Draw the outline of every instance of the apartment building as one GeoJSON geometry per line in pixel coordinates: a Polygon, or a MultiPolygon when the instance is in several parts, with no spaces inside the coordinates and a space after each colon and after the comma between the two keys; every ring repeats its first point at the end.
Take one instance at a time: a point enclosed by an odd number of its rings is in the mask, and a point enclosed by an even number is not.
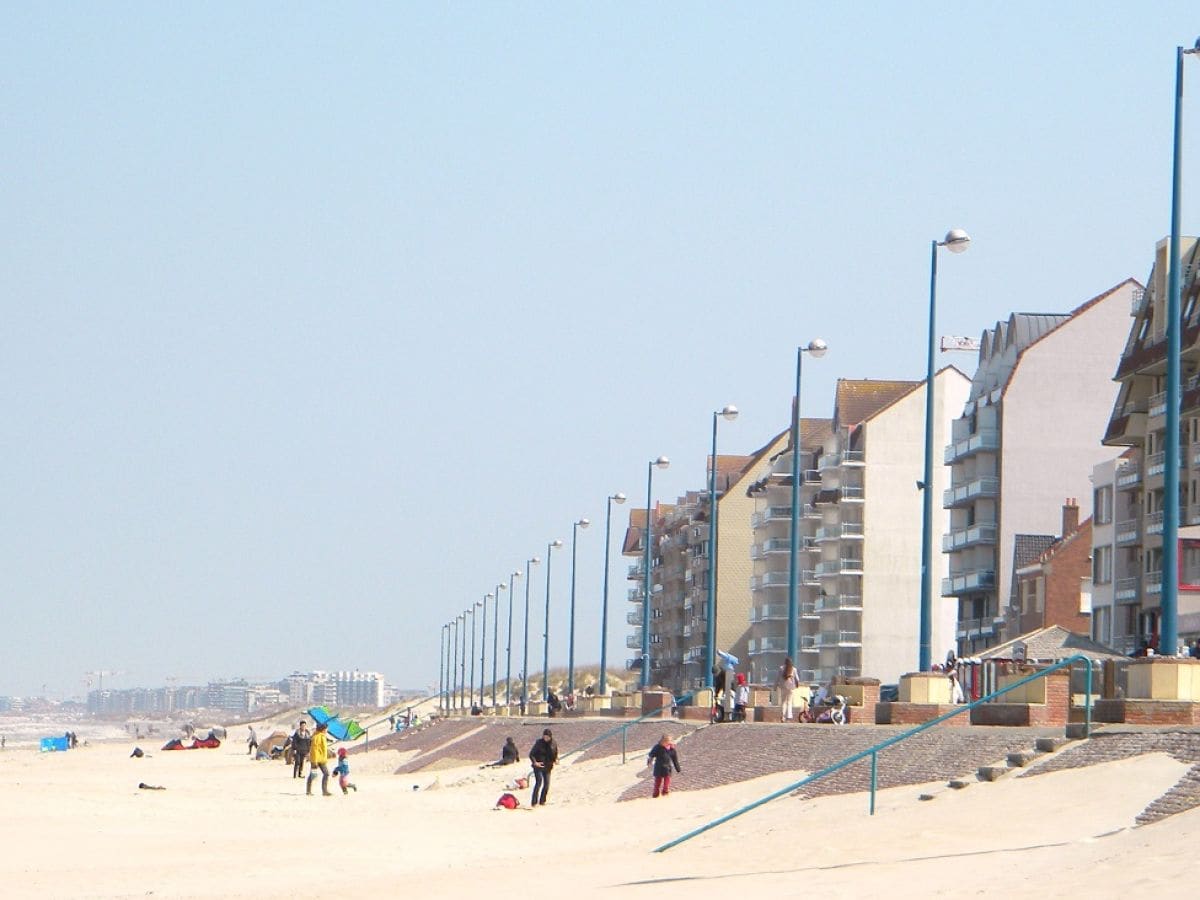
{"type": "MultiPolygon", "coordinates": [[[[786,435],[780,435],[749,456],[721,455],[708,463],[716,466],[717,522],[717,548],[714,571],[710,547],[709,492],[691,491],[672,504],[660,504],[655,507],[651,542],[650,650],[651,682],[681,692],[700,686],[705,682],[705,651],[707,636],[707,603],[710,578],[716,577],[714,635],[716,648],[746,658],[750,629],[751,519],[755,501],[746,495],[745,484],[764,473],[770,457],[786,444],[786,435]]],[[[635,607],[626,616],[631,629],[626,645],[637,653],[626,662],[629,669],[640,672],[646,510],[632,509],[622,554],[638,559],[627,570],[632,583],[628,597],[635,607]]]]}
{"type": "Polygon", "coordinates": [[[1138,645],[1141,586],[1141,470],[1138,451],[1130,448],[1116,458],[1102,462],[1093,468],[1092,481],[1093,508],[1092,525],[1092,597],[1091,638],[1125,655],[1133,654],[1138,645]]]}
{"type": "Polygon", "coordinates": [[[1113,455],[1100,441],[1115,392],[1109,374],[1128,330],[1127,317],[1141,286],[1131,278],[1064,314],[1014,313],[981,335],[979,361],[961,415],[954,421],[943,459],[951,474],[942,501],[951,518],[941,544],[950,566],[940,592],[957,603],[957,651],[966,657],[1018,635],[1006,634],[1017,535],[1055,535],[1060,523],[1062,497],[1079,497],[1082,516],[1091,516],[1092,493],[1089,480],[1094,466],[1113,455]]]}
{"type": "MultiPolygon", "coordinates": [[[[925,382],[840,379],[835,390],[833,418],[807,421],[801,431],[802,470],[800,529],[798,658],[795,662],[804,681],[827,681],[833,677],[867,675],[890,682],[915,669],[918,659],[922,502],[918,484],[924,471],[925,382]]],[[[791,516],[791,447],[773,459],[769,475],[754,487],[758,505],[755,521],[751,670],[756,681],[771,681],[786,652],[791,516]]],[[[934,378],[935,447],[945,443],[951,419],[966,400],[970,380],[955,367],[945,367],[934,378]]],[[[934,613],[934,642],[938,647],[950,640],[954,625],[952,604],[939,604],[934,613]]],[[[946,472],[937,466],[932,489],[940,495],[946,472]]]]}
{"type": "MultiPolygon", "coordinates": [[[[1147,287],[1134,292],[1128,309],[1132,319],[1114,379],[1120,385],[1103,438],[1107,446],[1129,448],[1114,483],[1116,502],[1129,518],[1117,520],[1115,542],[1119,549],[1114,558],[1114,595],[1110,614],[1100,616],[1095,624],[1097,637],[1128,653],[1157,643],[1162,576],[1162,539],[1164,500],[1166,393],[1168,240],[1159,241],[1147,287]]],[[[1181,415],[1178,637],[1190,640],[1200,635],[1200,539],[1200,433],[1200,277],[1200,245],[1193,236],[1181,240],[1181,415]]]]}

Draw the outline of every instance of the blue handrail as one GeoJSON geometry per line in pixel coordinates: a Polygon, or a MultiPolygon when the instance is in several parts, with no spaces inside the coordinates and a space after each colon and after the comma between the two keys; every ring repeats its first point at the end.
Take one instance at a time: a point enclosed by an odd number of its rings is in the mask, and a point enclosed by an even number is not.
{"type": "MultiPolygon", "coordinates": [[[[661,716],[662,708],[641,715],[634,719],[615,726],[600,735],[561,755],[561,758],[584,751],[621,731],[622,739],[622,763],[625,763],[626,751],[626,743],[627,731],[630,726],[638,724],[648,719],[661,716]]],[[[674,706],[680,706],[693,697],[695,692],[690,692],[677,698],[673,698],[674,706]]]]}
{"type": "Polygon", "coordinates": [[[1084,662],[1086,667],[1085,704],[1085,734],[1091,734],[1091,703],[1093,662],[1089,657],[1076,654],[968,704],[964,705],[852,755],[798,781],[655,848],[653,852],[663,852],[756,808],[790,793],[803,786],[822,778],[866,757],[871,757],[870,814],[874,814],[877,785],[877,754],[881,750],[903,741],[940,723],[977,707],[1017,688],[1077,662],[1084,662]]]}

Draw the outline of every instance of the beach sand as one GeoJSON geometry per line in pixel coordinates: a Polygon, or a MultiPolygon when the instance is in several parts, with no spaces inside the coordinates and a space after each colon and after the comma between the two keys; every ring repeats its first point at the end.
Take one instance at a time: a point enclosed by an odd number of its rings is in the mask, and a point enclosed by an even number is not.
{"type": "Polygon", "coordinates": [[[636,779],[642,756],[622,766],[618,757],[556,768],[548,807],[530,810],[527,791],[516,791],[523,808],[511,811],[492,808],[507,782],[525,770],[465,766],[409,776],[391,774],[409,754],[380,750],[351,756],[358,794],[309,797],[284,763],[251,761],[236,733],[220,749],[168,752],[151,749],[147,758],[129,759],[132,743],[98,744],[67,753],[4,752],[0,802],[7,824],[0,871],[5,897],[219,897],[264,900],[314,893],[331,896],[354,891],[390,896],[417,889],[424,897],[510,896],[694,898],[699,893],[794,896],[816,890],[824,897],[1008,896],[1029,893],[1042,897],[1112,896],[1128,890],[1180,888],[1186,860],[1200,835],[1200,810],[1134,829],[1135,815],[1178,780],[1188,767],[1162,754],[1028,778],[1009,778],[955,792],[942,783],[883,790],[872,818],[864,794],[772,802],[663,854],[651,848],[802,777],[802,773],[784,773],[704,791],[680,791],[665,799],[613,802],[636,779]],[[163,791],[139,790],[139,782],[165,786],[163,791]]]}

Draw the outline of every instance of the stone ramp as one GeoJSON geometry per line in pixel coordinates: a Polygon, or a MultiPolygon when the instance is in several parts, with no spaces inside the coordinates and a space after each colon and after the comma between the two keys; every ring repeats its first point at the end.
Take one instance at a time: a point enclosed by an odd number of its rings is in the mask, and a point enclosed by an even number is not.
{"type": "Polygon", "coordinates": [[[349,749],[350,754],[382,750],[416,751],[422,753],[456,739],[478,727],[478,722],[466,719],[437,720],[411,731],[393,732],[377,738],[371,737],[368,745],[360,744],[349,749]]]}
{"type": "Polygon", "coordinates": [[[1138,824],[1147,824],[1200,806],[1200,729],[1174,731],[1150,728],[1142,729],[1115,729],[1095,731],[1089,740],[1070,746],[1021,774],[1022,779],[1046,773],[1128,759],[1144,754],[1159,752],[1168,754],[1177,760],[1191,765],[1191,769],[1166,793],[1150,803],[1136,819],[1138,824]]]}
{"type": "MultiPolygon", "coordinates": [[[[672,790],[702,790],[785,771],[806,772],[817,771],[905,731],[907,727],[862,725],[833,726],[788,724],[736,723],[705,727],[679,741],[678,748],[683,774],[672,780],[672,790]]],[[[1040,728],[986,727],[934,728],[878,753],[878,788],[883,788],[972,776],[980,766],[1002,760],[1011,752],[1031,749],[1039,736],[1062,732],[1040,728]]],[[[798,796],[808,797],[870,790],[870,759],[865,759],[797,791],[798,796]]],[[[638,783],[621,793],[621,801],[650,795],[643,781],[650,778],[650,769],[643,767],[638,783]]]]}

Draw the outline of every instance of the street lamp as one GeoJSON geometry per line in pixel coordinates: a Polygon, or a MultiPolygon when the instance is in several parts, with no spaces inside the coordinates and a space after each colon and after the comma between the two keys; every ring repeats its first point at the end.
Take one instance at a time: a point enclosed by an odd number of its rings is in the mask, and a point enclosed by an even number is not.
{"type": "Polygon", "coordinates": [[[439,639],[439,649],[440,653],[439,670],[439,709],[443,715],[447,712],[448,690],[447,692],[448,676],[447,664],[449,659],[449,624],[442,624],[439,639]]]}
{"type": "Polygon", "coordinates": [[[523,657],[521,673],[522,683],[521,714],[525,715],[528,702],[528,683],[529,659],[528,654],[530,582],[530,572],[531,566],[540,564],[540,559],[536,556],[526,560],[525,587],[524,627],[523,642],[523,657]]]}
{"type": "Polygon", "coordinates": [[[709,512],[708,583],[706,613],[706,641],[705,646],[704,681],[705,687],[712,688],[714,683],[712,670],[715,662],[715,629],[717,558],[718,535],[717,522],[718,513],[716,494],[717,464],[717,432],[718,418],[723,418],[727,421],[733,422],[738,416],[738,407],[728,404],[719,411],[712,412],[712,449],[710,459],[709,496],[709,512]]]}
{"type": "Polygon", "coordinates": [[[623,504],[627,498],[621,491],[608,496],[606,506],[606,523],[603,579],[602,617],[600,663],[599,692],[601,696],[605,696],[607,688],[606,673],[606,664],[608,600],[610,540],[611,530],[611,512],[613,503],[623,504]]]}
{"type": "Polygon", "coordinates": [[[576,546],[578,530],[589,528],[590,520],[586,518],[582,518],[573,523],[572,541],[571,582],[569,628],[568,677],[568,693],[574,693],[574,660],[575,626],[576,569],[576,546]]]}
{"type": "Polygon", "coordinates": [[[1180,228],[1183,71],[1184,56],[1200,53],[1200,38],[1192,50],[1177,46],[1175,92],[1171,214],[1171,227],[1168,256],[1167,339],[1167,395],[1164,456],[1164,493],[1162,547],[1162,583],[1160,601],[1160,626],[1159,653],[1169,656],[1175,656],[1177,644],[1179,484],[1181,381],[1180,375],[1181,361],[1180,308],[1181,298],[1180,255],[1180,228]]]}
{"type": "Polygon", "coordinates": [[[486,633],[486,613],[487,601],[491,600],[495,598],[497,602],[496,607],[498,610],[498,595],[490,593],[484,595],[482,603],[482,619],[480,649],[479,655],[480,663],[479,705],[482,709],[484,703],[485,673],[486,633]]]}
{"type": "Polygon", "coordinates": [[[463,614],[459,617],[462,621],[462,625],[459,630],[462,636],[462,652],[459,656],[459,709],[465,709],[466,663],[467,649],[465,629],[468,610],[464,610],[463,614]]]}
{"type": "MultiPolygon", "coordinates": [[[[475,638],[476,608],[484,606],[484,602],[476,601],[469,609],[471,616],[471,640],[470,661],[471,661],[469,685],[470,705],[474,708],[474,691],[475,685],[474,681],[475,667],[475,638]]],[[[480,697],[480,707],[482,704],[482,691],[480,697]]],[[[486,606],[483,611],[486,615],[486,606]]]]}
{"type": "Polygon", "coordinates": [[[644,532],[644,580],[641,677],[640,684],[642,688],[648,687],[650,674],[650,628],[651,569],[650,564],[653,510],[652,509],[652,478],[654,468],[666,469],[670,465],[668,457],[660,456],[648,463],[646,521],[644,532]]]}
{"type": "Polygon", "coordinates": [[[787,641],[787,655],[795,664],[798,660],[798,605],[800,539],[799,530],[800,515],[801,449],[801,401],[802,363],[804,352],[815,358],[822,358],[828,350],[827,342],[819,338],[814,338],[804,347],[798,347],[796,353],[795,388],[793,401],[790,438],[792,455],[791,464],[790,553],[789,557],[787,641]]]}
{"type": "Polygon", "coordinates": [[[962,253],[969,247],[971,239],[963,229],[951,229],[942,241],[931,240],[931,264],[925,404],[924,464],[921,488],[923,492],[922,523],[921,583],[919,619],[919,656],[918,671],[927,672],[931,667],[932,611],[932,579],[933,573],[932,554],[934,403],[934,390],[936,338],[936,288],[938,247],[944,247],[952,253],[962,253]]]}
{"type": "Polygon", "coordinates": [[[552,550],[563,547],[563,540],[555,539],[547,544],[546,569],[545,607],[545,617],[543,639],[543,700],[548,702],[549,696],[548,671],[548,641],[550,606],[551,565],[552,559],[552,550]]]}
{"type": "Polygon", "coordinates": [[[510,572],[510,581],[508,587],[509,604],[508,613],[508,621],[506,647],[506,679],[505,702],[506,709],[511,705],[511,666],[512,656],[511,651],[514,596],[514,583],[516,579],[521,578],[521,573],[517,570],[510,572]]]}
{"type": "Polygon", "coordinates": [[[493,651],[492,686],[491,696],[493,711],[496,706],[496,697],[498,654],[499,610],[499,602],[500,592],[507,590],[507,585],[500,583],[496,586],[494,612],[493,618],[494,622],[493,651]]]}

